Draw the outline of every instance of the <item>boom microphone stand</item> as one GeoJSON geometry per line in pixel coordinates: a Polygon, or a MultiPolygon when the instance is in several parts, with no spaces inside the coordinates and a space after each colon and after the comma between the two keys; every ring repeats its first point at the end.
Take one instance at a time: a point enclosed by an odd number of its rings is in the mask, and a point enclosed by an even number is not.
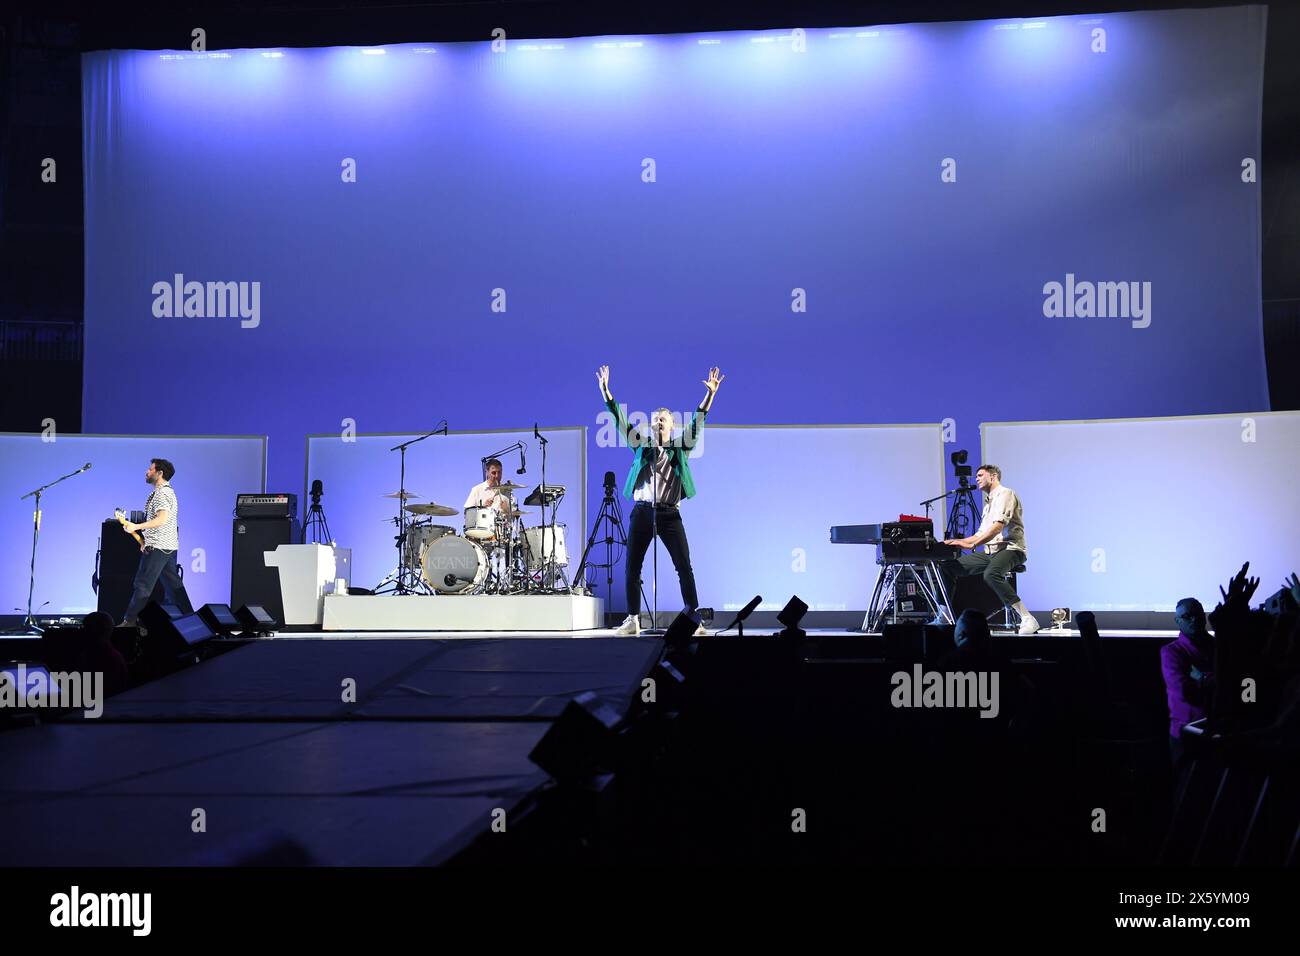
{"type": "MultiPolygon", "coordinates": [[[[432,431],[394,447],[388,451],[400,451],[400,469],[399,496],[397,500],[399,533],[398,537],[399,563],[393,592],[399,595],[412,593],[416,590],[409,581],[416,576],[414,570],[407,565],[406,532],[407,528],[405,507],[406,499],[404,484],[405,460],[405,452],[408,447],[426,439],[439,432],[446,436],[448,432],[448,423],[444,418],[432,431]]],[[[375,593],[382,593],[377,588],[375,593]]]]}
{"type": "Polygon", "coordinates": [[[29,579],[29,592],[26,615],[21,624],[22,630],[18,633],[33,634],[41,634],[45,632],[37,624],[32,613],[32,603],[34,590],[35,564],[41,518],[41,496],[45,490],[75,475],[83,473],[91,468],[91,463],[87,462],[82,468],[61,477],[22,496],[19,501],[34,496],[35,502],[32,552],[29,579]]]}

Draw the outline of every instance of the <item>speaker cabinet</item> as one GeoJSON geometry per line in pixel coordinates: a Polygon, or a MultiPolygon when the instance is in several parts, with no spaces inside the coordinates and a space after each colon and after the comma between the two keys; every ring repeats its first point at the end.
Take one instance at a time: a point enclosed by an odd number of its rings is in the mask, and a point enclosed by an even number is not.
{"type": "Polygon", "coordinates": [[[284,617],[278,569],[265,566],[264,552],[275,550],[279,545],[292,543],[295,539],[295,520],[289,517],[254,517],[233,519],[231,606],[258,605],[277,621],[283,621],[284,617]]]}
{"type": "MultiPolygon", "coordinates": [[[[122,621],[131,597],[132,589],[141,554],[139,547],[131,536],[114,519],[104,521],[101,528],[99,562],[99,586],[97,594],[97,610],[108,614],[117,622],[122,621]]],[[[160,580],[155,585],[150,599],[161,603],[166,596],[160,580]]]]}

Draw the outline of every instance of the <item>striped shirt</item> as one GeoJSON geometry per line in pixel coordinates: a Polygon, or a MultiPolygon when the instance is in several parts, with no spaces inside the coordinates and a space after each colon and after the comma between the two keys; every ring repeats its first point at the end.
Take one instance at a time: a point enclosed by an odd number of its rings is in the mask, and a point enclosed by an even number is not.
{"type": "Polygon", "coordinates": [[[170,484],[165,481],[158,485],[148,498],[146,504],[146,522],[151,521],[163,510],[168,512],[167,520],[160,527],[142,529],[145,546],[166,551],[176,551],[178,547],[178,505],[176,495],[170,484]]]}

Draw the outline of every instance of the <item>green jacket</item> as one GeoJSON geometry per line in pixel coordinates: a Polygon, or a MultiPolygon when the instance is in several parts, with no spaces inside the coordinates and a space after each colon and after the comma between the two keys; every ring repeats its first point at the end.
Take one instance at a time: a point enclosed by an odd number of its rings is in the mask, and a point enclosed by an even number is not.
{"type": "MultiPolygon", "coordinates": [[[[688,460],[690,450],[694,448],[708,412],[701,405],[696,410],[682,434],[665,448],[675,473],[681,482],[683,498],[695,497],[696,491],[688,460]]],[[[632,498],[642,471],[650,464],[649,453],[652,449],[648,435],[643,436],[631,429],[620,406],[612,399],[606,402],[606,406],[618,423],[619,430],[634,450],[634,460],[624,483],[623,492],[625,497],[632,498]]]]}

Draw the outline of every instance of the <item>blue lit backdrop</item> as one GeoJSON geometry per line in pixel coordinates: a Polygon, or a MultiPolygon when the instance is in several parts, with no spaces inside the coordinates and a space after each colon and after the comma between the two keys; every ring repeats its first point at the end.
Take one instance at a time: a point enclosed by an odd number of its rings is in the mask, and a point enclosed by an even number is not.
{"type": "MultiPolygon", "coordinates": [[[[607,468],[623,471],[624,453],[598,446],[596,365],[611,363],[615,395],[634,409],[691,409],[710,364],[727,373],[712,419],[735,424],[953,421],[955,445],[976,448],[979,421],[1127,417],[1267,409],[1259,292],[1259,185],[1242,181],[1242,159],[1259,157],[1264,7],[852,29],[512,42],[499,54],[487,42],[199,54],[115,50],[83,59],[86,199],[86,430],[122,432],[191,431],[268,434],[271,490],[302,488],[304,434],[337,432],[351,418],[360,432],[424,431],[446,416],[454,429],[525,428],[535,422],[589,427],[589,502],[607,468]],[[155,317],[155,285],[185,280],[260,283],[256,324],[236,318],[155,317]],[[1149,283],[1149,319],[1045,317],[1044,284],[1085,281],[1149,283]],[[145,401],[125,368],[149,358],[167,389],[164,401],[145,401]],[[943,182],[944,159],[955,160],[956,181],[943,182]],[[344,160],[355,160],[356,182],[343,182],[344,160]]],[[[702,484],[691,533],[721,534],[707,515],[730,484],[763,485],[771,470],[762,458],[702,484]]],[[[760,524],[732,527],[734,574],[763,573],[760,524]]],[[[821,496],[823,476],[807,461],[803,484],[780,489],[792,508],[821,496]]],[[[858,520],[880,520],[864,498],[858,520]]]]}

